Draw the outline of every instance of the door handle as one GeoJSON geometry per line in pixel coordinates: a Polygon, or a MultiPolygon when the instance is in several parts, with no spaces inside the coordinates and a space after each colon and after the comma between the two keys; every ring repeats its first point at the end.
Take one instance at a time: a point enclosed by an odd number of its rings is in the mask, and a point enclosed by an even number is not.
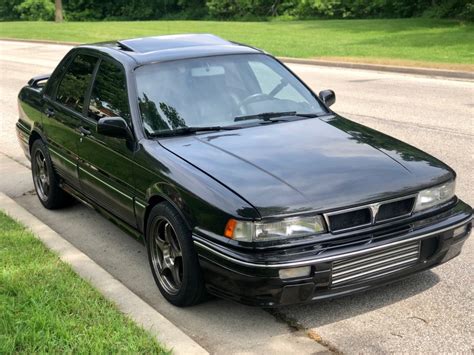
{"type": "Polygon", "coordinates": [[[46,108],[44,112],[47,117],[50,118],[54,116],[55,114],[55,113],[54,109],[50,108],[46,108]]]}
{"type": "Polygon", "coordinates": [[[91,134],[91,131],[87,129],[82,126],[79,127],[79,131],[82,137],[83,136],[87,136],[91,134]]]}

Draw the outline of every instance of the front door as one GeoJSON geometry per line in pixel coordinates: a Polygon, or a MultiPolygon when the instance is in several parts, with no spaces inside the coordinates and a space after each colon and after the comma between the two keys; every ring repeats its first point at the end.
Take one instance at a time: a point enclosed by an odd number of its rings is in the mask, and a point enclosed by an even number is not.
{"type": "Polygon", "coordinates": [[[124,70],[120,64],[110,59],[101,59],[91,90],[89,102],[82,125],[83,135],[79,142],[79,177],[82,191],[93,201],[132,226],[136,226],[133,204],[134,198],[134,181],[133,144],[125,139],[104,136],[97,133],[97,121],[103,117],[122,117],[131,125],[131,118],[124,70]]]}

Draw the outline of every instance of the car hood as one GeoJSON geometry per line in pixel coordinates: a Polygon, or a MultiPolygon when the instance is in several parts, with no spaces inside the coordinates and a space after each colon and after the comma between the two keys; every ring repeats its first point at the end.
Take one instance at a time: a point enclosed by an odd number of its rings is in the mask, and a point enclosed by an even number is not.
{"type": "Polygon", "coordinates": [[[209,175],[240,196],[257,209],[262,217],[311,211],[325,211],[380,200],[411,193],[426,187],[441,183],[454,177],[454,172],[439,160],[409,145],[376,131],[339,116],[299,120],[289,122],[265,124],[237,130],[163,139],[159,142],[167,149],[209,175]]]}

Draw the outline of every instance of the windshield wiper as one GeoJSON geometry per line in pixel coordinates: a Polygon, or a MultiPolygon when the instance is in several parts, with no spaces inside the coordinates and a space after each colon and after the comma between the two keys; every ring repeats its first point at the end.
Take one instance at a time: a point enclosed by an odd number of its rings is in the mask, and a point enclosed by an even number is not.
{"type": "Polygon", "coordinates": [[[326,113],[298,113],[295,111],[289,111],[285,112],[266,112],[257,114],[241,116],[234,117],[234,122],[236,122],[248,120],[257,119],[265,121],[278,121],[272,118],[286,117],[284,116],[291,117],[302,117],[309,118],[320,117],[328,114],[326,113]]]}
{"type": "Polygon", "coordinates": [[[155,131],[150,133],[151,136],[156,137],[162,137],[180,135],[185,134],[189,134],[199,132],[210,131],[233,130],[241,127],[235,126],[228,126],[230,127],[222,126],[216,126],[198,127],[187,126],[185,127],[180,127],[172,130],[162,131],[155,131]]]}
{"type": "Polygon", "coordinates": [[[254,119],[258,119],[266,121],[271,119],[272,118],[287,116],[294,116],[296,115],[296,111],[289,111],[287,112],[267,112],[256,114],[242,116],[238,116],[234,118],[234,122],[236,122],[254,119]]]}

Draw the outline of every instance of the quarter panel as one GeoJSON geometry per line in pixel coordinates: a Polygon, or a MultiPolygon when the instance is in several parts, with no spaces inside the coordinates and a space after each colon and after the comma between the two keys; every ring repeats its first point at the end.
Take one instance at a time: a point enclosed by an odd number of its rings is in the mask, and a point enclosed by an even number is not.
{"type": "Polygon", "coordinates": [[[42,94],[40,89],[36,89],[26,86],[21,89],[18,98],[19,119],[16,125],[18,138],[24,149],[27,157],[30,156],[28,147],[30,136],[34,130],[39,130],[41,133],[42,127],[42,94]]]}

